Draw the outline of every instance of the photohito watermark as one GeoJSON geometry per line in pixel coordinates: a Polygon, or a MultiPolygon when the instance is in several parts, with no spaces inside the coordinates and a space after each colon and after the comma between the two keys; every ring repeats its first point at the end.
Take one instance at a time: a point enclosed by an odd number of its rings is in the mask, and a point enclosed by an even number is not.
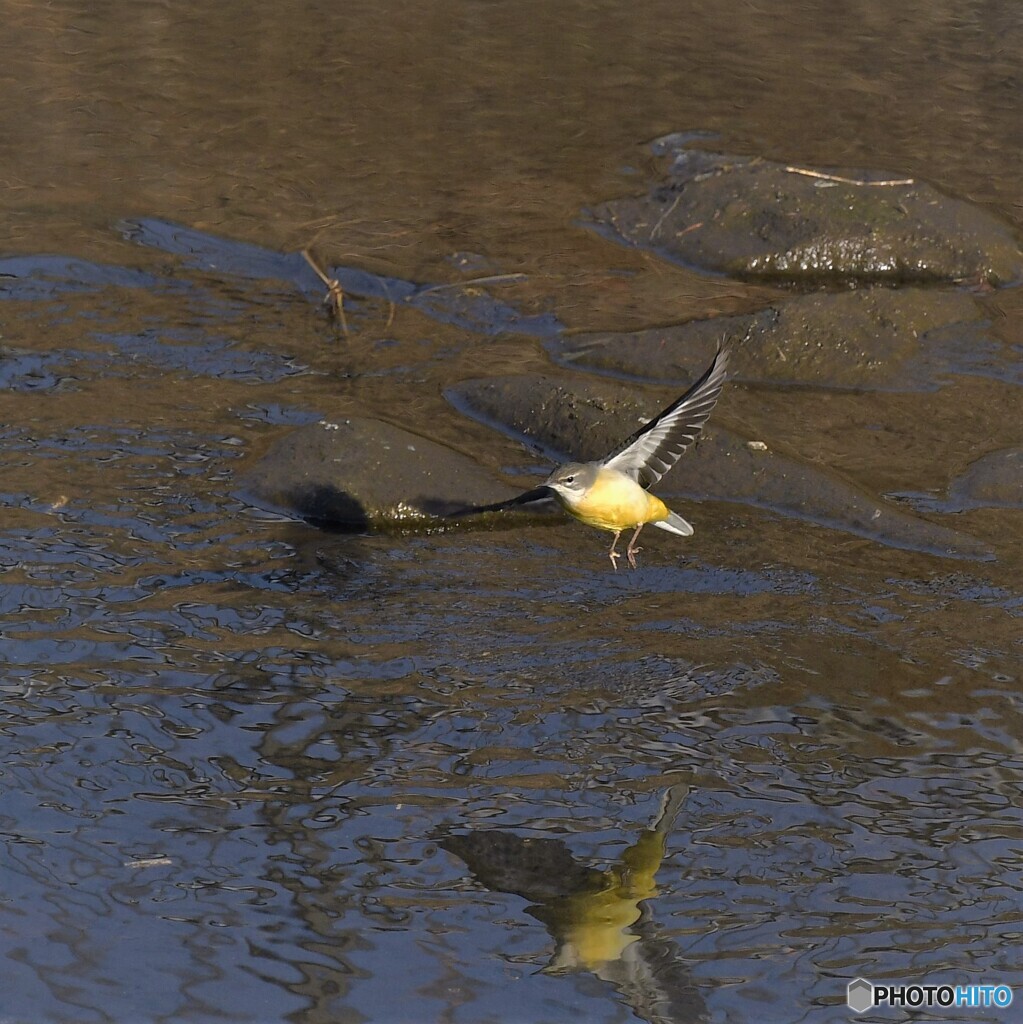
{"type": "Polygon", "coordinates": [[[1007,985],[968,984],[956,985],[946,984],[876,985],[864,978],[856,978],[847,985],[847,1006],[856,1013],[862,1013],[875,1007],[884,1006],[908,1008],[933,1007],[947,1008],[956,1007],[990,1007],[1005,1008],[1013,1003],[1013,990],[1007,985]]]}

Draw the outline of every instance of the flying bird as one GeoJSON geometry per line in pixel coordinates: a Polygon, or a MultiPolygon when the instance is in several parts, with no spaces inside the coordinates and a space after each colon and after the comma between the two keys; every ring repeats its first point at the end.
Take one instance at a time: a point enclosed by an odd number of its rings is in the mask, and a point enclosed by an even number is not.
{"type": "Polygon", "coordinates": [[[609,556],[615,570],[621,553],[615,548],[623,531],[633,529],[625,553],[629,566],[636,569],[637,538],[646,524],[680,536],[692,536],[694,527],[647,490],[661,479],[695,441],[716,404],[725,381],[731,346],[720,346],[711,365],[690,389],[603,459],[584,463],[568,463],[555,470],[541,485],[511,499],[496,504],[459,510],[454,516],[497,511],[555,497],[569,514],[588,525],[614,534],[609,556]]]}

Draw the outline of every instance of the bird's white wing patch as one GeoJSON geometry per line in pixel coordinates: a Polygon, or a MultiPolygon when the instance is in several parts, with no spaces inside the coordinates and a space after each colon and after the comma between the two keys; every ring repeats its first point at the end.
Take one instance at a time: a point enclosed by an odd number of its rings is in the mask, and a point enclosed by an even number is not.
{"type": "Polygon", "coordinates": [[[727,366],[731,351],[729,345],[719,349],[712,364],[701,378],[681,397],[638,431],[605,459],[603,465],[608,468],[617,470],[635,479],[645,488],[657,482],[677,461],[698,436],[719,398],[726,376],[727,366]]]}

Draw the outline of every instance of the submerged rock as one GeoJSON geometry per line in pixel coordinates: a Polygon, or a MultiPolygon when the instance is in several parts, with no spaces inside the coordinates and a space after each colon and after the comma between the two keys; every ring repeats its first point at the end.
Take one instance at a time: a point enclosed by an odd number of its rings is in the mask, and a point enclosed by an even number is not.
{"type": "Polygon", "coordinates": [[[635,332],[602,332],[561,337],[548,344],[553,357],[564,364],[656,381],[690,383],[693,368],[707,364],[718,344],[728,339],[737,343],[733,366],[736,380],[855,389],[908,390],[936,387],[945,373],[958,372],[999,374],[998,345],[983,333],[986,322],[972,298],[963,292],[915,288],[900,289],[870,288],[859,291],[811,294],[790,298],[752,314],[721,317],[635,332]]]}
{"type": "Polygon", "coordinates": [[[1023,448],[1015,447],[989,453],[974,461],[952,485],[949,492],[950,500],[962,507],[990,507],[1023,508],[1023,448]]]}
{"type": "MultiPolygon", "coordinates": [[[[956,557],[989,558],[989,549],[975,539],[911,515],[872,496],[835,473],[770,450],[768,445],[742,437],[713,422],[675,470],[660,481],[657,492],[755,505],[876,540],[886,545],[956,557]]],[[[602,458],[665,406],[672,398],[662,393],[660,399],[613,382],[584,382],[569,378],[523,375],[464,382],[449,393],[458,405],[491,422],[496,422],[546,448],[556,460],[569,457],[583,461],[602,458]]]]}
{"type": "Polygon", "coordinates": [[[902,493],[893,496],[921,510],[949,513],[956,513],[978,508],[1004,508],[1023,509],[1023,448],[1014,447],[991,452],[974,461],[950,486],[946,497],[936,497],[932,494],[902,493]]]}
{"type": "Polygon", "coordinates": [[[0,258],[0,300],[34,301],[53,298],[70,293],[98,291],[108,287],[155,289],[161,282],[154,276],[138,270],[56,255],[38,254],[0,258]]]}
{"type": "Polygon", "coordinates": [[[622,198],[603,204],[594,211],[596,223],[626,241],[702,269],[743,277],[815,284],[826,283],[983,281],[1002,285],[1018,279],[1023,265],[1019,246],[1008,227],[977,207],[941,194],[929,184],[871,171],[852,170],[836,173],[787,166],[769,161],[680,149],[669,142],[661,148],[675,156],[666,181],[653,187],[646,196],[622,198]]]}
{"type": "MultiPolygon", "coordinates": [[[[516,333],[545,337],[561,330],[561,325],[552,314],[528,315],[493,297],[484,289],[470,283],[456,282],[444,285],[422,285],[398,278],[378,275],[360,268],[339,266],[330,269],[330,275],[337,280],[344,294],[346,308],[359,307],[353,296],[383,300],[396,306],[408,305],[442,323],[448,323],[485,335],[516,333]]],[[[191,267],[251,280],[274,280],[289,281],[311,298],[322,299],[324,287],[300,253],[284,253],[247,243],[211,235],[194,228],[153,218],[124,221],[121,226],[124,236],[136,243],[180,256],[191,267]]]]}
{"type": "Polygon", "coordinates": [[[436,517],[464,506],[511,498],[517,491],[487,476],[474,461],[450,449],[389,424],[369,418],[350,418],[333,423],[323,422],[296,429],[277,442],[240,484],[243,495],[256,504],[291,513],[321,527],[361,531],[373,527],[413,528],[436,525],[436,517]]]}

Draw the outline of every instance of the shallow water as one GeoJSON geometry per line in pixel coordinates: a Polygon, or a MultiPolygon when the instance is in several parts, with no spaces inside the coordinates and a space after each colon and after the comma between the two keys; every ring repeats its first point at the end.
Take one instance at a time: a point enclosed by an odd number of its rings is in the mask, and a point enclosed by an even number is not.
{"type": "MultiPolygon", "coordinates": [[[[775,293],[685,271],[607,242],[583,226],[588,205],[641,188],[652,169],[644,142],[673,129],[718,131],[717,147],[804,164],[876,167],[921,177],[1018,225],[1020,23],[1013,4],[799,5],[722,17],[718,4],[457,4],[430,11],[402,3],[251,9],[193,4],[53,5],[12,9],[0,48],[8,101],[0,110],[6,207],[0,268],[1,604],[0,822],[5,884],[0,901],[1,1021],[844,1021],[847,981],[1023,983],[1020,649],[1020,509],[982,508],[931,517],[991,546],[993,561],[949,560],[884,545],[746,504],[687,503],[695,538],[649,537],[637,572],[610,573],[604,538],[571,523],[409,535],[334,536],[253,507],[237,494],[237,479],[287,428],[345,414],[380,416],[532,482],[537,463],[520,444],[456,413],[443,390],[460,379],[550,369],[539,335],[551,327],[626,330],[755,307],[775,293]],[[486,323],[434,293],[394,303],[352,278],[346,339],[328,321],[296,250],[313,245],[325,261],[424,286],[512,274],[489,287],[512,319],[486,323]],[[138,228],[170,221],[261,249],[156,244],[138,228]],[[501,830],[498,864],[466,863],[450,838],[501,830]],[[614,872],[641,848],[656,895],[614,872]],[[516,861],[523,840],[559,840],[534,860],[516,861]]],[[[1019,443],[1019,375],[953,374],[935,392],[832,392],[729,385],[719,411],[755,436],[843,473],[872,494],[940,495],[977,456],[1019,443]]],[[[978,296],[1001,354],[1019,351],[1020,289],[978,296]]],[[[991,1008],[934,1019],[1011,1020],[991,1008]]]]}

